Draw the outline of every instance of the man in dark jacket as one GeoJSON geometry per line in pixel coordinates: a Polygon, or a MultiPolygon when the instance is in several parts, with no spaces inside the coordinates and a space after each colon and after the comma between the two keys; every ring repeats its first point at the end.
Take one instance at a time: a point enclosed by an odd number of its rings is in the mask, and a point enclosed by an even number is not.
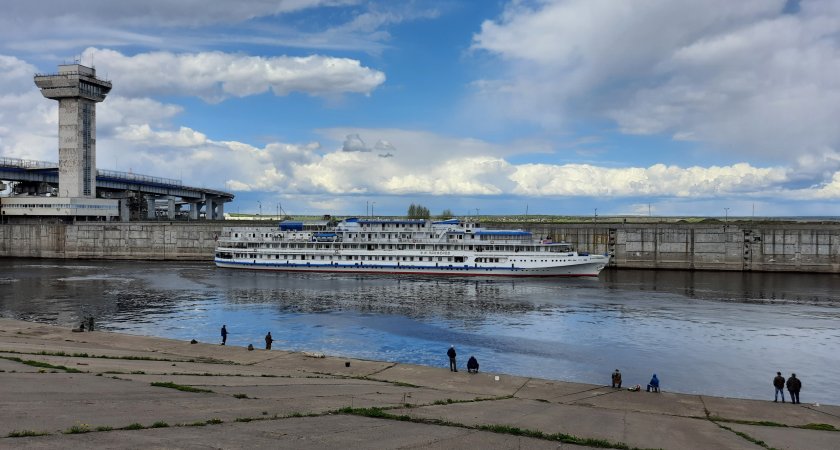
{"type": "Polygon", "coordinates": [[[612,375],[612,387],[620,389],[621,387],[622,381],[622,377],[620,372],[617,368],[614,373],[612,375]]]}
{"type": "Polygon", "coordinates": [[[273,341],[273,339],[270,332],[267,332],[269,333],[265,336],[266,350],[271,350],[271,346],[273,341]]]}
{"type": "Polygon", "coordinates": [[[474,356],[471,356],[468,361],[467,364],[468,372],[471,373],[478,373],[479,368],[479,364],[477,360],[474,356]]]}
{"type": "Polygon", "coordinates": [[[222,341],[221,345],[225,345],[228,333],[227,328],[226,330],[226,325],[223,325],[221,329],[221,333],[222,341]]]}
{"type": "Polygon", "coordinates": [[[781,374],[781,372],[777,372],[777,376],[773,380],[773,384],[775,388],[775,395],[774,402],[777,402],[780,394],[781,396],[783,404],[785,401],[784,397],[785,379],[781,374]]]}
{"type": "Polygon", "coordinates": [[[453,346],[451,346],[447,353],[448,358],[449,356],[450,366],[450,371],[457,372],[456,357],[456,353],[455,349],[453,344],[453,346]]]}
{"type": "Polygon", "coordinates": [[[795,373],[793,373],[790,378],[788,378],[786,385],[790,395],[791,403],[798,404],[800,403],[799,399],[799,395],[802,385],[801,381],[797,378],[795,373]]]}

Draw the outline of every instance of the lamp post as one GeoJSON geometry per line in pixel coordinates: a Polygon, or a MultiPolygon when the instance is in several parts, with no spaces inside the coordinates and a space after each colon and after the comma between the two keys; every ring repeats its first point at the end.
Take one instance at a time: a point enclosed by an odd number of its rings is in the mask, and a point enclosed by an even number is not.
{"type": "Polygon", "coordinates": [[[261,219],[262,213],[262,208],[261,201],[256,201],[258,202],[259,210],[258,217],[259,215],[261,219]]]}
{"type": "Polygon", "coordinates": [[[374,214],[374,207],[376,203],[374,200],[372,203],[371,201],[370,214],[372,218],[374,214]]]}
{"type": "Polygon", "coordinates": [[[725,229],[728,221],[728,212],[730,208],[728,207],[724,207],[725,213],[724,227],[725,229]]]}

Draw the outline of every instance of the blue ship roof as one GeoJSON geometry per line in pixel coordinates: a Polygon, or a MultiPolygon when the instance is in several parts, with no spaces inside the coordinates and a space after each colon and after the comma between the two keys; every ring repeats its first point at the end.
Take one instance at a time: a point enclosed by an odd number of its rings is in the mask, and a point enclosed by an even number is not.
{"type": "Polygon", "coordinates": [[[279,223],[279,227],[281,231],[303,231],[303,222],[295,221],[284,221],[279,223]]]}

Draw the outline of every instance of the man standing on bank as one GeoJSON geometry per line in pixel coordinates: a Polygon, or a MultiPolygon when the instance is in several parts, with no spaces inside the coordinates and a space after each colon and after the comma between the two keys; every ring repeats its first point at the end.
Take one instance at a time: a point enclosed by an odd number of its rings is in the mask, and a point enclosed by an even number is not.
{"type": "Polygon", "coordinates": [[[617,368],[612,375],[611,381],[612,379],[612,387],[620,389],[621,387],[622,381],[622,377],[620,372],[617,368]]]}
{"type": "Polygon", "coordinates": [[[228,332],[226,329],[226,325],[223,325],[221,329],[221,333],[222,341],[221,345],[225,345],[228,333],[228,332]]]}
{"type": "Polygon", "coordinates": [[[273,341],[273,339],[270,332],[267,332],[269,333],[265,336],[266,350],[271,350],[271,346],[273,341]]]}
{"type": "Polygon", "coordinates": [[[774,402],[778,402],[778,398],[781,394],[782,403],[785,403],[784,394],[785,382],[785,378],[781,374],[781,372],[777,372],[777,376],[773,379],[773,383],[775,390],[774,402]]]}
{"type": "Polygon", "coordinates": [[[455,372],[457,372],[456,357],[456,352],[454,346],[453,344],[447,352],[447,356],[449,357],[450,367],[450,371],[455,372]]]}
{"type": "Polygon", "coordinates": [[[797,378],[795,373],[793,373],[790,378],[788,378],[786,385],[790,395],[791,403],[796,404],[800,403],[799,399],[799,395],[802,385],[801,381],[797,378]]]}

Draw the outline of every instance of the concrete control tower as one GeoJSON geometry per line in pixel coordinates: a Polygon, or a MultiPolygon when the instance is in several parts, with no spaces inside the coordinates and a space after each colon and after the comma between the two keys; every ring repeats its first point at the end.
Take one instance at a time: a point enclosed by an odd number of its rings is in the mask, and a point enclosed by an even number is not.
{"type": "Polygon", "coordinates": [[[96,103],[103,101],[112,88],[111,83],[96,77],[95,69],[78,64],[60,65],[57,74],[43,75],[35,75],[34,82],[41,90],[44,97],[59,101],[59,196],[73,198],[96,198],[96,103]]]}

